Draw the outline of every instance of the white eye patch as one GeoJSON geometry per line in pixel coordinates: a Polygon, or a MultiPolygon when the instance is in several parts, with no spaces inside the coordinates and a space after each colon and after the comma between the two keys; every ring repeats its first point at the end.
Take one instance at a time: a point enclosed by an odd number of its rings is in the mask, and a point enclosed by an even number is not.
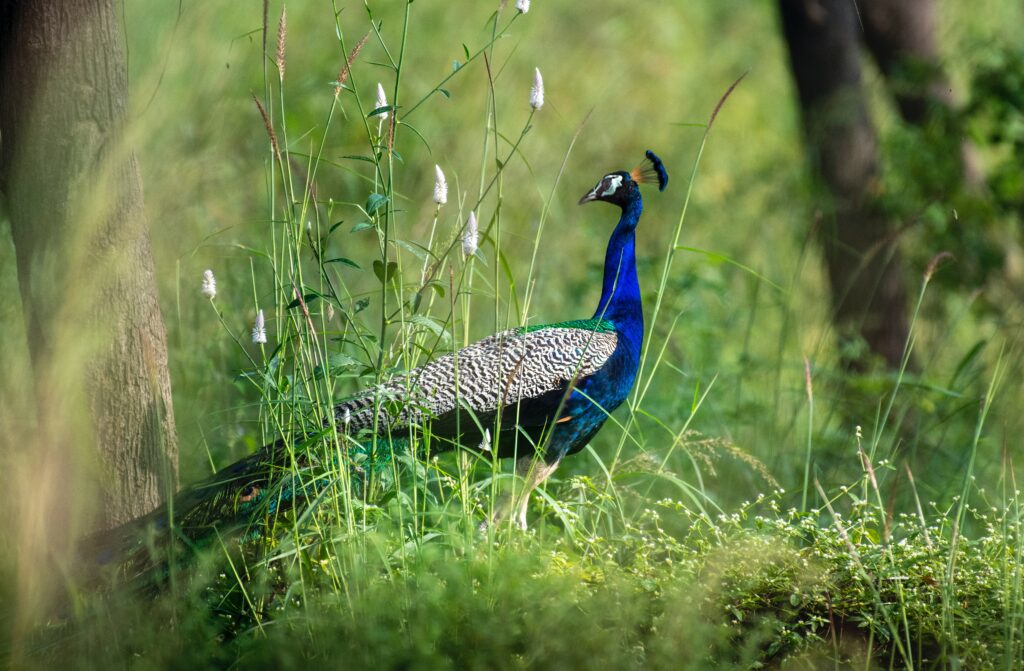
{"type": "Polygon", "coordinates": [[[601,197],[608,196],[618,190],[622,183],[622,176],[618,175],[611,175],[606,177],[604,181],[608,186],[600,195],[601,197]]]}

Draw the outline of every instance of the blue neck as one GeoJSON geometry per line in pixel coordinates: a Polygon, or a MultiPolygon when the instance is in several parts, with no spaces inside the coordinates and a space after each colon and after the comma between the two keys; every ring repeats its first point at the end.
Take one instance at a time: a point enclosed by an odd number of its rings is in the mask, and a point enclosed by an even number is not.
{"type": "Polygon", "coordinates": [[[637,192],[623,208],[622,215],[609,241],[606,254],[602,292],[595,316],[611,320],[621,332],[638,347],[643,337],[643,318],[640,292],[637,275],[635,252],[635,229],[642,212],[642,200],[637,192]]]}

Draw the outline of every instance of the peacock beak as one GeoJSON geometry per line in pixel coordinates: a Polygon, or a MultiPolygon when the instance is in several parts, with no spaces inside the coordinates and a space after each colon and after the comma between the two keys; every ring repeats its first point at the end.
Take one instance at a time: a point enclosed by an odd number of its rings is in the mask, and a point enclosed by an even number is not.
{"type": "Polygon", "coordinates": [[[599,184],[581,198],[578,202],[579,206],[597,199],[598,198],[597,189],[599,188],[600,184],[599,184]]]}

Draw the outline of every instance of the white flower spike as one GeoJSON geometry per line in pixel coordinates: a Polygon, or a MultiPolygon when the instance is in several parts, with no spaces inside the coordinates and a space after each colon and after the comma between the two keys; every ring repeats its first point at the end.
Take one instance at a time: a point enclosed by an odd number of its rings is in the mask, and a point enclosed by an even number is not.
{"type": "MultiPolygon", "coordinates": [[[[375,109],[387,106],[388,104],[384,88],[381,83],[377,83],[377,97],[375,107],[375,109]]],[[[378,115],[381,121],[386,120],[388,116],[388,112],[384,112],[378,115]]]]}
{"type": "Polygon", "coordinates": [[[530,0],[517,0],[515,4],[515,8],[522,14],[528,13],[530,6],[530,0]]]}
{"type": "Polygon", "coordinates": [[[203,272],[203,278],[201,286],[201,291],[203,295],[212,300],[216,295],[217,291],[215,278],[212,270],[208,269],[203,272]]]}
{"type": "Polygon", "coordinates": [[[534,82],[531,88],[529,104],[533,110],[540,110],[544,104],[544,85],[540,69],[535,67],[534,82]]]}
{"type": "Polygon", "coordinates": [[[477,216],[474,211],[471,211],[468,218],[465,231],[463,235],[462,246],[465,256],[469,257],[475,254],[478,248],[478,237],[479,237],[477,216]]]}
{"type": "Polygon", "coordinates": [[[267,338],[264,313],[261,308],[257,313],[252,331],[252,340],[254,344],[267,344],[267,338]]]}
{"type": "Polygon", "coordinates": [[[444,205],[447,201],[448,186],[443,172],[439,165],[435,165],[436,177],[433,196],[434,202],[439,205],[444,205]]]}

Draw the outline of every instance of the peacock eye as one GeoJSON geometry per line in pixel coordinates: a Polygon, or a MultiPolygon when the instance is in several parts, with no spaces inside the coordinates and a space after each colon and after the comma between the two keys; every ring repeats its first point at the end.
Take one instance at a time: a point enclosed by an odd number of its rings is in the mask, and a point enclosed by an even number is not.
{"type": "Polygon", "coordinates": [[[602,179],[600,196],[602,197],[609,196],[620,188],[622,181],[622,177],[619,175],[609,175],[602,179]]]}

